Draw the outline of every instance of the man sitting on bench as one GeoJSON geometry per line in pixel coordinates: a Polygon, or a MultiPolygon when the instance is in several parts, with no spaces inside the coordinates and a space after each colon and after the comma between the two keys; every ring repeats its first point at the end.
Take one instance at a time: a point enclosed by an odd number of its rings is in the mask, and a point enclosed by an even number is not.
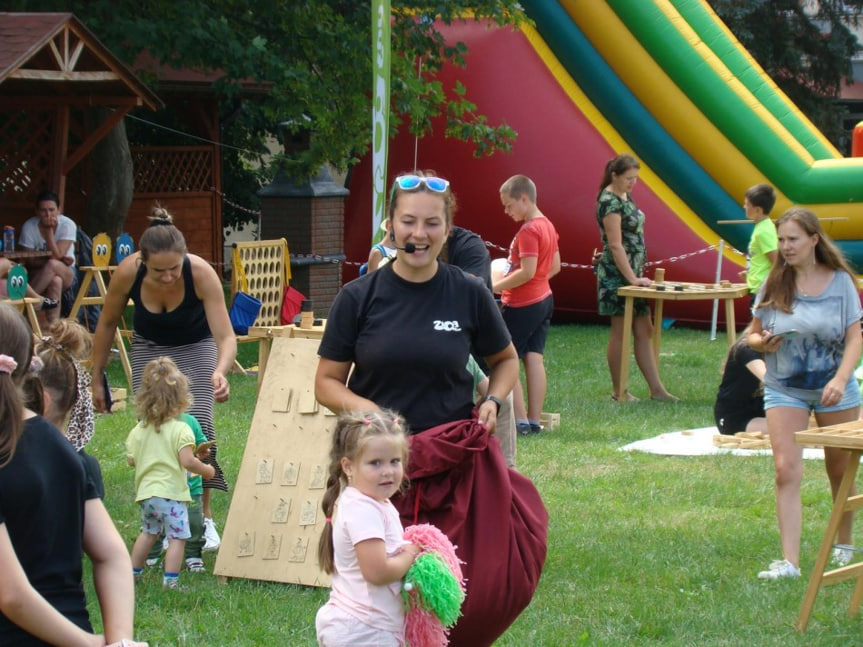
{"type": "MultiPolygon", "coordinates": [[[[55,192],[45,191],[38,195],[36,201],[36,215],[27,220],[22,227],[19,244],[23,249],[51,252],[48,258],[28,259],[25,263],[30,274],[29,282],[37,293],[55,302],[59,302],[63,291],[71,287],[75,280],[74,257],[77,226],[74,221],[60,213],[59,198],[55,192]]],[[[60,316],[56,308],[47,310],[43,309],[40,315],[45,321],[40,323],[50,324],[60,316]]]]}

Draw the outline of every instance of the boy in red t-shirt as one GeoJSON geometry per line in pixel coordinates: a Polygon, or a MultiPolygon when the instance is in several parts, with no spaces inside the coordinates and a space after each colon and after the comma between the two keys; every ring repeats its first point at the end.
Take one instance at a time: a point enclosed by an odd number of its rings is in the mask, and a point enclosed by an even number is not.
{"type": "Polygon", "coordinates": [[[509,178],[500,188],[500,197],[506,214],[516,222],[523,223],[511,243],[503,276],[493,281],[494,293],[500,293],[503,305],[502,313],[519,357],[523,361],[527,391],[527,407],[520,381],[513,393],[517,429],[521,434],[538,433],[541,429],[539,421],[546,392],[547,379],[543,359],[543,353],[553,309],[553,299],[549,279],[559,272],[561,264],[558,243],[559,236],[553,224],[545,217],[536,204],[537,193],[534,181],[523,175],[516,175],[509,178]]]}

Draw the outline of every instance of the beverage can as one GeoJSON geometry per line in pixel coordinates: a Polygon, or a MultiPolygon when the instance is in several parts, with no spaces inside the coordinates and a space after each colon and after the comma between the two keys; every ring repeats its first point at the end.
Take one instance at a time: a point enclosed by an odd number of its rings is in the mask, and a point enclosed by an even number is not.
{"type": "Polygon", "coordinates": [[[15,230],[13,226],[5,226],[3,232],[3,251],[10,252],[14,251],[15,247],[15,230]]]}

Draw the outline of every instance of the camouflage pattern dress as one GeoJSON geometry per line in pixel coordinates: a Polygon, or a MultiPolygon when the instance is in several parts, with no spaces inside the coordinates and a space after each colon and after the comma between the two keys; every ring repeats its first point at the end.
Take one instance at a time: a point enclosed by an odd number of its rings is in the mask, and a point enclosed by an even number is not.
{"type": "MultiPolygon", "coordinates": [[[[637,277],[642,277],[646,258],[646,249],[643,232],[645,217],[642,211],[635,205],[630,196],[628,200],[623,200],[608,189],[604,189],[599,197],[596,214],[603,246],[601,258],[597,267],[598,313],[605,316],[622,316],[624,312],[624,299],[617,295],[618,288],[629,284],[618,269],[609,246],[604,225],[604,217],[610,213],[618,213],[621,217],[621,225],[622,243],[631,267],[637,277]]],[[[649,306],[646,299],[634,299],[634,316],[650,316],[649,306]]]]}

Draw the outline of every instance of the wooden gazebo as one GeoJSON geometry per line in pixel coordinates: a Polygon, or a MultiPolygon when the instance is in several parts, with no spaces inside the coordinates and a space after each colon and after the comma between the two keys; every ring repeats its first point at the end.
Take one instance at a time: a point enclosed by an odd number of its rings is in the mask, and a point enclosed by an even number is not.
{"type": "Polygon", "coordinates": [[[32,214],[35,196],[46,187],[57,191],[68,214],[80,217],[84,214],[90,182],[85,164],[81,163],[98,142],[135,107],[144,106],[152,110],[160,109],[163,103],[71,13],[0,13],[0,205],[4,224],[19,225],[32,214]],[[95,108],[108,108],[107,117],[94,124],[95,108]]]}

